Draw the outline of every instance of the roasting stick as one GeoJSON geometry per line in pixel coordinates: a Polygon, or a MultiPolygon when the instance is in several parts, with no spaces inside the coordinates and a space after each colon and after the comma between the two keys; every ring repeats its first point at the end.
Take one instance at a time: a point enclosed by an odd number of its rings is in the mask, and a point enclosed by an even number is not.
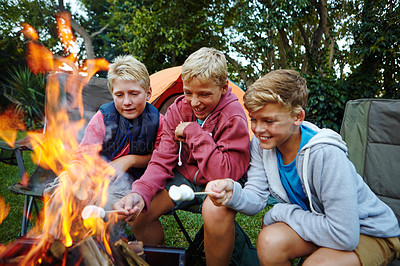
{"type": "Polygon", "coordinates": [[[188,201],[193,200],[196,195],[200,195],[215,194],[215,192],[194,192],[192,188],[191,188],[187,185],[184,184],[180,186],[173,185],[171,186],[168,192],[171,199],[175,201],[188,201]]]}
{"type": "Polygon", "coordinates": [[[126,211],[123,209],[117,209],[119,210],[115,210],[105,211],[105,213],[111,213],[118,212],[123,213],[126,211]]]}
{"type": "Polygon", "coordinates": [[[211,191],[211,192],[202,191],[204,192],[194,192],[195,195],[203,195],[214,194],[216,193],[211,191]]]}

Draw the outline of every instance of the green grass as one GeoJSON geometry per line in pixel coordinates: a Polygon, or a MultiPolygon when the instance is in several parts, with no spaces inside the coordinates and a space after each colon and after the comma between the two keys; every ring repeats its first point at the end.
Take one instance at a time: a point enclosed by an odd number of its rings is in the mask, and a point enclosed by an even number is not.
{"type": "MultiPolygon", "coordinates": [[[[166,246],[182,247],[187,248],[188,244],[184,237],[182,232],[175,221],[172,215],[167,215],[160,217],[165,231],[166,239],[166,246]]],[[[256,246],[256,240],[259,232],[261,228],[262,218],[266,211],[265,210],[252,217],[247,216],[240,213],[236,214],[236,220],[239,224],[249,236],[251,240],[253,245],[256,246]]],[[[185,228],[188,232],[192,239],[193,239],[197,232],[200,228],[202,224],[202,218],[200,214],[196,214],[184,211],[177,211],[178,215],[180,218],[185,228]]]]}
{"type": "MultiPolygon", "coordinates": [[[[24,200],[24,195],[18,195],[14,194],[7,188],[15,183],[20,181],[20,177],[17,166],[5,164],[0,162],[0,195],[4,200],[6,204],[10,206],[9,212],[7,217],[0,225],[0,243],[5,244],[15,240],[20,234],[23,210],[24,200]]],[[[30,157],[30,152],[24,152],[23,157],[25,163],[26,171],[31,174],[35,169],[35,165],[31,162],[30,157]]],[[[0,210],[1,213],[5,210],[0,210]]]]}
{"type": "MultiPolygon", "coordinates": [[[[0,195],[11,208],[7,217],[0,225],[0,244],[7,244],[19,237],[21,226],[24,200],[24,196],[14,194],[9,191],[8,187],[13,184],[20,181],[20,179],[17,166],[5,164],[0,162],[0,195]]],[[[167,215],[160,217],[165,231],[166,245],[169,246],[187,248],[188,244],[172,215],[167,215]]],[[[236,220],[249,236],[254,246],[255,246],[258,233],[261,227],[262,218],[265,211],[264,211],[252,217],[237,213],[236,220]]],[[[180,218],[192,239],[200,228],[202,224],[202,218],[200,214],[196,214],[184,211],[177,211],[180,218]]],[[[31,161],[30,156],[30,152],[24,151],[23,156],[27,172],[31,174],[34,170],[36,166],[31,161]]],[[[39,204],[40,208],[43,205],[39,204]]],[[[1,213],[5,210],[0,210],[1,213]]]]}

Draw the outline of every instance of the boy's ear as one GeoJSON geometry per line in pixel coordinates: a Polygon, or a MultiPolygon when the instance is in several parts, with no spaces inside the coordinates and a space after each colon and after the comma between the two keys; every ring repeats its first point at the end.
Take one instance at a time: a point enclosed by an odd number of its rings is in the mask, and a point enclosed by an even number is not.
{"type": "Polygon", "coordinates": [[[301,111],[296,114],[295,113],[295,118],[294,125],[299,126],[301,125],[305,118],[305,112],[303,108],[302,107],[301,111]]]}
{"type": "Polygon", "coordinates": [[[146,101],[149,101],[151,97],[152,93],[152,89],[150,86],[147,92],[146,99],[146,101]]]}
{"type": "Polygon", "coordinates": [[[229,83],[228,78],[222,88],[222,94],[225,94],[227,92],[229,85],[229,83]]]}

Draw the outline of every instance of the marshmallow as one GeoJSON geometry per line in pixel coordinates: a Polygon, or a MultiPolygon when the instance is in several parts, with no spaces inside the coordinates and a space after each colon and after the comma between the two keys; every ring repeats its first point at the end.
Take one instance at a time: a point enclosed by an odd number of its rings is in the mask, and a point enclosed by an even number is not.
{"type": "Polygon", "coordinates": [[[99,218],[104,219],[106,213],[104,209],[100,207],[93,205],[87,205],[83,210],[81,215],[84,220],[91,218],[99,218]]]}
{"type": "Polygon", "coordinates": [[[174,185],[170,187],[169,191],[169,195],[172,200],[177,201],[189,201],[194,199],[194,191],[187,185],[182,185],[179,187],[178,187],[174,185]]]}
{"type": "Polygon", "coordinates": [[[175,186],[177,185],[172,185],[169,190],[169,195],[171,199],[175,201],[179,201],[181,198],[181,193],[179,187],[175,186]]]}
{"type": "Polygon", "coordinates": [[[182,195],[182,200],[184,200],[189,201],[194,199],[195,195],[194,196],[194,191],[187,185],[182,185],[180,186],[182,195]]]}

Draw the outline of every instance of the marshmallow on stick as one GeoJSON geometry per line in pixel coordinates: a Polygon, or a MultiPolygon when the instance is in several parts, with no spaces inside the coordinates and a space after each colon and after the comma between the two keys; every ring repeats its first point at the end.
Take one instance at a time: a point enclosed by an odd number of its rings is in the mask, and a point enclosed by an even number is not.
{"type": "Polygon", "coordinates": [[[81,215],[84,220],[88,219],[89,218],[99,218],[104,219],[106,213],[117,212],[124,212],[124,210],[116,210],[106,211],[101,207],[99,207],[95,205],[87,205],[83,210],[81,215]]]}
{"type": "Polygon", "coordinates": [[[194,192],[188,185],[182,184],[184,185],[178,186],[172,185],[169,190],[169,195],[172,200],[177,201],[189,201],[194,199],[195,195],[206,194],[210,194],[214,192],[194,192]]]}

